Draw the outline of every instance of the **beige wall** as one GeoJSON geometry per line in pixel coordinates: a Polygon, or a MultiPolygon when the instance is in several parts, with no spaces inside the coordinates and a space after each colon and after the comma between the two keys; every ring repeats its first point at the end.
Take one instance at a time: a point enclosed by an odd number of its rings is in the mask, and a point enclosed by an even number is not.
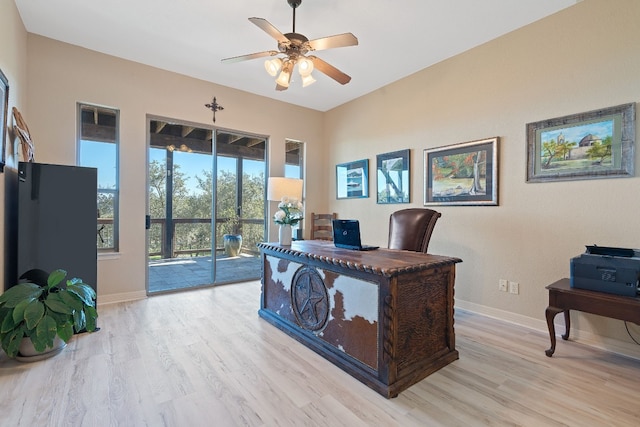
{"type": "MultiPolygon", "coordinates": [[[[633,0],[586,0],[559,13],[424,70],[329,112],[324,126],[331,149],[329,164],[368,158],[372,169],[370,185],[375,188],[375,154],[410,148],[411,152],[412,208],[423,205],[423,149],[499,136],[499,207],[436,207],[442,214],[432,238],[429,252],[460,257],[465,261],[457,266],[456,305],[544,329],[544,311],[547,305],[546,285],[569,274],[569,259],[583,252],[586,244],[640,247],[640,177],[526,184],[526,144],[525,125],[531,122],[638,101],[640,97],[640,2],[633,0]],[[520,295],[514,295],[497,291],[500,278],[520,282],[520,295]]],[[[362,219],[364,241],[384,246],[387,242],[388,217],[391,212],[407,205],[376,205],[375,193],[368,199],[335,200],[333,177],[327,193],[328,208],[344,218],[353,217],[362,219]]],[[[591,332],[629,342],[622,322],[590,316],[574,316],[574,326],[584,331],[583,336],[593,338],[591,332]]],[[[640,175],[636,153],[636,176],[640,175]]],[[[541,341],[541,350],[548,343],[541,341]]]]}
{"type": "MultiPolygon", "coordinates": [[[[11,113],[12,107],[17,107],[22,113],[25,109],[26,101],[27,34],[15,5],[13,1],[0,1],[0,64],[0,68],[7,78],[9,83],[9,97],[7,123],[9,130],[5,136],[7,141],[5,173],[0,174],[0,224],[4,224],[0,230],[0,271],[5,272],[5,236],[7,228],[11,226],[7,221],[5,214],[5,200],[13,195],[13,189],[17,183],[16,158],[14,154],[17,147],[15,135],[12,130],[13,120],[11,113]]],[[[0,290],[4,288],[4,272],[0,277],[0,290]]]]}
{"type": "MultiPolygon", "coordinates": [[[[28,41],[29,68],[28,79],[29,114],[27,118],[36,146],[36,161],[71,165],[75,162],[76,118],[76,105],[78,101],[109,106],[120,110],[120,172],[121,194],[120,257],[106,259],[100,258],[98,266],[98,290],[100,301],[105,302],[144,295],[146,263],[144,219],[146,211],[146,115],[150,114],[212,126],[212,112],[203,106],[215,96],[224,109],[216,115],[217,125],[227,129],[244,131],[269,136],[270,175],[282,177],[284,169],[284,141],[289,138],[307,142],[308,171],[312,176],[318,174],[326,156],[322,149],[322,113],[298,107],[124,60],[30,34],[28,41]]],[[[324,192],[323,184],[311,179],[307,184],[307,192],[315,193],[324,192]]],[[[319,209],[316,203],[310,202],[306,209],[319,209]]]]}
{"type": "MultiPolygon", "coordinates": [[[[99,293],[103,302],[144,294],[145,250],[143,219],[145,212],[145,114],[151,114],[211,125],[211,112],[202,106],[215,95],[226,110],[217,114],[217,124],[225,128],[270,135],[270,174],[282,175],[284,138],[307,141],[306,211],[337,211],[340,217],[361,218],[365,242],[386,245],[389,213],[406,205],[377,205],[375,199],[335,200],[335,163],[368,158],[373,172],[376,154],[410,148],[412,157],[412,207],[423,206],[423,149],[496,136],[500,136],[499,207],[437,207],[444,214],[434,232],[430,252],[461,257],[456,284],[456,305],[544,330],[543,313],[547,303],[544,285],[569,274],[569,258],[582,252],[586,244],[640,247],[639,178],[609,179],[533,184],[525,183],[526,123],[631,102],[640,99],[640,26],[640,3],[635,0],[585,0],[571,8],[422,71],[325,114],[296,107],[31,35],[27,39],[12,1],[0,5],[0,37],[17,42],[0,45],[0,66],[12,82],[12,100],[23,112],[36,142],[36,161],[68,164],[75,161],[75,105],[79,100],[121,109],[122,252],[119,258],[99,261],[99,293]],[[520,282],[520,296],[497,292],[499,278],[520,282]]],[[[621,322],[585,315],[574,315],[575,337],[638,356],[638,350],[625,344],[629,342],[621,322]]],[[[541,352],[549,344],[542,334],[540,340],[541,352]]],[[[375,173],[369,183],[375,187],[375,173]]]]}

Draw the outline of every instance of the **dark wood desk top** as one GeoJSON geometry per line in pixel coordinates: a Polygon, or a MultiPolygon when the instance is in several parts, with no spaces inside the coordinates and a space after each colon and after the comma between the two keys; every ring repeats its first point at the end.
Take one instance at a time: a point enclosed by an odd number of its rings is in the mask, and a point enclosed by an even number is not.
{"type": "Polygon", "coordinates": [[[293,241],[291,246],[282,246],[277,243],[257,243],[260,249],[270,250],[289,255],[332,265],[336,265],[353,270],[368,272],[387,277],[392,277],[402,273],[420,271],[436,267],[440,265],[448,265],[463,262],[459,258],[421,253],[410,251],[391,250],[382,248],[370,251],[359,251],[336,248],[332,241],[308,240],[293,241]]]}

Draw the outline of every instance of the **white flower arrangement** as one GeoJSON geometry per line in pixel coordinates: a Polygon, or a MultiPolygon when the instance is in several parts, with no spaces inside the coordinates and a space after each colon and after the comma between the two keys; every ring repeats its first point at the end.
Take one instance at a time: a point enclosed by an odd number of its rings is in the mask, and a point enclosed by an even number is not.
{"type": "Polygon", "coordinates": [[[279,210],[274,215],[274,223],[282,225],[294,225],[303,219],[303,214],[302,212],[303,206],[302,202],[294,198],[291,198],[284,196],[278,206],[279,210]]]}

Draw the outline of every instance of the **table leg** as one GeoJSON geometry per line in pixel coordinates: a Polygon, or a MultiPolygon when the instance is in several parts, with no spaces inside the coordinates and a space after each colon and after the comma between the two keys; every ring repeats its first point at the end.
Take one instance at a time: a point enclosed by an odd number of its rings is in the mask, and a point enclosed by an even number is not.
{"type": "Polygon", "coordinates": [[[569,336],[570,328],[570,312],[569,310],[565,310],[564,312],[565,328],[565,334],[562,335],[563,340],[568,340],[569,336]]]}
{"type": "MultiPolygon", "coordinates": [[[[550,336],[551,346],[548,350],[545,350],[545,354],[549,357],[551,357],[555,351],[556,341],[554,320],[555,316],[559,313],[565,310],[556,307],[548,306],[546,309],[545,314],[550,336]]],[[[568,328],[566,334],[568,339],[568,328]]],[[[568,314],[565,314],[565,319],[568,314]]],[[[564,312],[568,313],[568,311],[564,312]]]]}

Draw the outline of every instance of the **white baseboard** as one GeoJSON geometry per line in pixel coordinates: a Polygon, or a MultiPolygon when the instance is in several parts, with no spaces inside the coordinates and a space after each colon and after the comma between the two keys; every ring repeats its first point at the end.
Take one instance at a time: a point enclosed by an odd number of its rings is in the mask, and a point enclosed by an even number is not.
{"type": "MultiPolygon", "coordinates": [[[[455,300],[455,308],[475,313],[500,320],[505,321],[548,334],[548,330],[543,311],[540,319],[532,318],[514,313],[477,304],[465,301],[455,300]]],[[[604,337],[587,331],[570,328],[570,340],[635,359],[640,360],[640,346],[634,343],[626,342],[611,338],[604,337]]],[[[561,334],[565,331],[564,320],[560,323],[556,323],[556,334],[561,334]]],[[[563,316],[557,316],[556,319],[563,319],[563,316]]]]}
{"type": "Polygon", "coordinates": [[[146,299],[147,297],[146,291],[137,291],[135,292],[131,292],[114,294],[104,295],[105,296],[99,295],[98,300],[98,307],[104,305],[117,303],[137,300],[142,299],[146,299]]]}

